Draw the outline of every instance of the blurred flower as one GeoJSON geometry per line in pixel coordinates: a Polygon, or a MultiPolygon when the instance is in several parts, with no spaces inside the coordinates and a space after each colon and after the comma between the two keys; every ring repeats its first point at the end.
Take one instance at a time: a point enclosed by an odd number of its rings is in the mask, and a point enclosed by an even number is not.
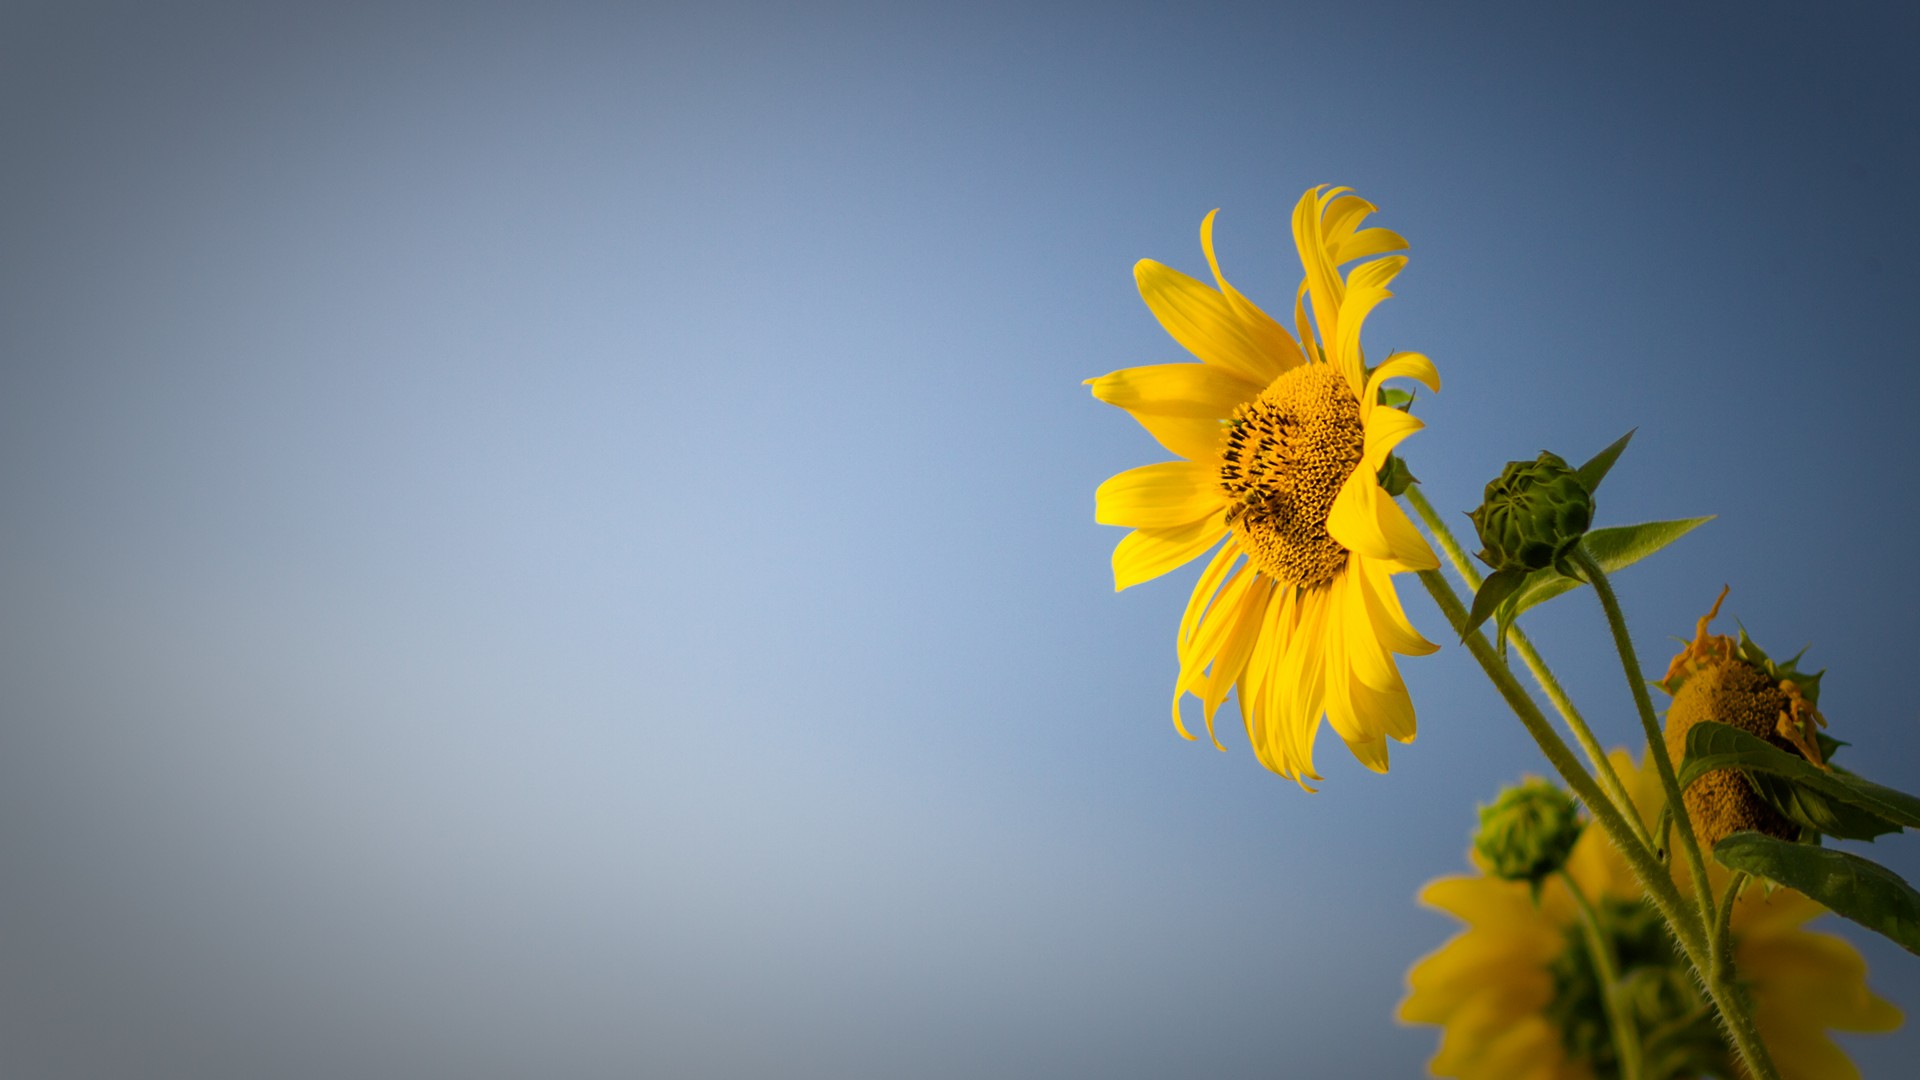
{"type": "Polygon", "coordinates": [[[1438,373],[1423,355],[1401,353],[1369,370],[1359,344],[1361,325],[1407,260],[1403,255],[1372,258],[1407,246],[1393,231],[1358,226],[1376,208],[1344,188],[1315,188],[1298,201],[1292,227],[1306,275],[1294,305],[1299,341],[1224,280],[1212,244],[1213,213],[1202,223],[1201,240],[1217,289],[1148,259],[1134,267],[1142,297],[1165,330],[1202,361],[1129,368],[1089,381],[1097,398],[1125,409],[1180,460],[1130,469],[1099,486],[1096,521],[1133,528],[1112,556],[1117,590],[1157,577],[1200,556],[1226,539],[1199,579],[1178,632],[1174,722],[1184,737],[1179,704],[1185,692],[1201,698],[1209,734],[1217,708],[1235,688],[1251,744],[1265,767],[1302,783],[1315,778],[1312,751],[1322,714],[1361,761],[1379,772],[1388,768],[1386,739],[1412,740],[1416,716],[1392,654],[1422,655],[1436,648],[1410,627],[1389,575],[1437,567],[1435,556],[1380,482],[1400,471],[1388,460],[1397,443],[1423,426],[1381,389],[1387,378],[1412,377],[1437,390],[1438,373]],[[1341,266],[1368,258],[1344,275],[1341,266]]]}
{"type": "Polygon", "coordinates": [[[1555,784],[1536,778],[1503,789],[1492,805],[1480,807],[1473,845],[1477,857],[1493,876],[1506,880],[1538,884],[1563,867],[1584,828],[1573,798],[1555,784]]]}
{"type": "MultiPolygon", "coordinates": [[[[1546,882],[1535,904],[1528,885],[1485,875],[1443,878],[1421,890],[1421,902],[1463,920],[1468,928],[1409,971],[1410,992],[1397,1013],[1404,1022],[1442,1025],[1440,1048],[1430,1064],[1433,1075],[1490,1080],[1606,1080],[1619,1075],[1600,986],[1581,934],[1577,903],[1557,875],[1546,882]]],[[[1801,929],[1826,909],[1791,889],[1767,892],[1757,884],[1749,886],[1734,907],[1735,971],[1753,997],[1755,1020],[1784,1080],[1857,1080],[1859,1073],[1826,1031],[1885,1032],[1901,1024],[1901,1012],[1866,988],[1864,962],[1854,947],[1835,936],[1801,929]]],[[[1712,1016],[1681,956],[1626,864],[1600,831],[1589,829],[1577,842],[1565,868],[1591,903],[1614,954],[1641,1039],[1647,1080],[1692,1080],[1703,1075],[1738,1075],[1712,1016]]],[[[1659,781],[1651,767],[1636,769],[1626,751],[1615,750],[1612,761],[1648,825],[1661,801],[1659,781]]],[[[1715,866],[1716,888],[1725,887],[1725,873],[1715,866]]]]}

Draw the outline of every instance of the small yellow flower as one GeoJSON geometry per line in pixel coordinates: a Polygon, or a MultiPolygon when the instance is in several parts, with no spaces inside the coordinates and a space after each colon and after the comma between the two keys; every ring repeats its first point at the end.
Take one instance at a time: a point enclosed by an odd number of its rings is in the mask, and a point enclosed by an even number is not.
{"type": "MultiPolygon", "coordinates": [[[[1607,1080],[1618,1075],[1609,1024],[1585,946],[1576,903],[1558,877],[1547,880],[1536,903],[1527,884],[1481,874],[1436,880],[1421,891],[1421,902],[1463,920],[1468,928],[1409,971],[1410,993],[1398,1008],[1401,1021],[1443,1026],[1439,1049],[1430,1064],[1433,1075],[1476,1080],[1607,1080]]],[[[1855,948],[1836,936],[1801,929],[1825,908],[1791,889],[1776,889],[1770,896],[1756,883],[1745,890],[1734,908],[1735,971],[1753,997],[1755,1022],[1784,1080],[1858,1080],[1858,1071],[1826,1031],[1885,1032],[1900,1026],[1901,1012],[1866,988],[1864,962],[1855,948]]],[[[1627,865],[1600,830],[1588,829],[1575,846],[1565,869],[1595,908],[1627,985],[1651,1080],[1691,1080],[1710,1071],[1736,1067],[1690,974],[1627,865]]],[[[1659,780],[1651,767],[1636,769],[1626,751],[1616,749],[1611,758],[1648,826],[1662,800],[1659,780]]],[[[1726,874],[1715,866],[1716,888],[1725,888],[1726,874]]]]}
{"type": "Polygon", "coordinates": [[[1185,738],[1179,703],[1186,692],[1201,698],[1209,735],[1218,706],[1235,689],[1250,741],[1263,766],[1303,784],[1314,778],[1313,746],[1323,714],[1361,762],[1382,773],[1388,766],[1386,739],[1413,740],[1416,714],[1392,654],[1425,655],[1437,648],[1412,629],[1398,601],[1390,575],[1438,567],[1432,551],[1377,479],[1393,448],[1424,425],[1404,410],[1381,404],[1383,380],[1411,376],[1437,391],[1438,373],[1425,355],[1399,352],[1369,370],[1360,347],[1361,326],[1406,262],[1404,239],[1387,229],[1359,227],[1375,207],[1344,188],[1314,188],[1296,206],[1292,228],[1305,273],[1294,304],[1298,340],[1224,280],[1214,253],[1210,212],[1200,235],[1217,289],[1148,259],[1134,267],[1143,300],[1169,334],[1202,362],[1132,367],[1089,381],[1096,398],[1125,409],[1181,460],[1129,469],[1099,486],[1095,520],[1134,529],[1113,552],[1116,591],[1159,576],[1223,544],[1200,577],[1178,631],[1173,723],[1185,738]]]}

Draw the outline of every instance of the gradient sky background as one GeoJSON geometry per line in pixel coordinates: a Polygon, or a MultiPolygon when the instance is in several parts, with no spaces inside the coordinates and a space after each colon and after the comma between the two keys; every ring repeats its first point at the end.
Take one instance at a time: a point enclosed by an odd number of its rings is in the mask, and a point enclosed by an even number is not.
{"type": "MultiPolygon", "coordinates": [[[[1579,459],[1639,425],[1599,504],[1606,523],[1717,512],[1719,520],[1619,580],[1651,668],[1719,590],[1760,642],[1830,668],[1822,704],[1858,769],[1920,790],[1912,554],[1920,231],[1911,7],[1690,6],[1688,11],[1425,5],[787,7],[186,5],[12,4],[0,55],[0,1070],[17,1077],[1379,1077],[1417,1074],[1437,1032],[1392,1023],[1406,968],[1454,931],[1411,899],[1425,880],[1462,870],[1474,804],[1543,762],[1461,649],[1405,662],[1422,734],[1375,777],[1325,737],[1317,796],[1263,772],[1241,739],[1225,754],[1177,739],[1166,721],[1175,625],[1198,567],[1115,596],[1091,493],[1108,474],[1166,456],[1123,413],[1092,401],[1080,380],[1123,366],[1188,359],[1139,303],[1129,269],[1142,256],[1201,273],[1198,223],[1215,206],[1223,265],[1243,292],[1283,309],[1298,278],[1287,217],[1306,186],[1352,184],[1413,242],[1413,264],[1369,329],[1369,348],[1426,351],[1446,380],[1407,456],[1440,507],[1465,511],[1503,461],[1550,448],[1579,459]]],[[[1532,616],[1534,633],[1611,743],[1633,740],[1630,702],[1584,594],[1532,616]]],[[[1875,986],[1920,1011],[1920,959],[1831,919],[1868,957],[1875,986]]],[[[1920,1028],[1846,1042],[1868,1076],[1897,1077],[1920,1051],[1920,1028]]],[[[1876,856],[1920,880],[1920,837],[1884,838],[1876,856]]],[[[1409,579],[1409,613],[1438,641],[1440,616],[1409,579]]]]}

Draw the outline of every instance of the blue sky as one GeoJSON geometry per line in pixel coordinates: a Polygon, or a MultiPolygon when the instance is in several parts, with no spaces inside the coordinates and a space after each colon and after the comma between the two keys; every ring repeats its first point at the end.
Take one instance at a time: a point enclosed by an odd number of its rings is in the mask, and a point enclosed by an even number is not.
{"type": "MultiPolygon", "coordinates": [[[[1406,454],[1438,506],[1464,512],[1504,461],[1551,448],[1576,460],[1639,427],[1598,504],[1603,523],[1718,513],[1714,523],[1618,581],[1651,668],[1728,582],[1729,608],[1762,643],[1829,668],[1823,707],[1868,776],[1920,790],[1910,633],[1915,294],[1913,16],[1890,5],[1549,11],[1535,6],[918,7],[182,7],[26,4],[0,36],[0,499],[0,859],[0,1041],[23,1076],[862,1077],[1412,1075],[1435,1035],[1391,1023],[1406,967],[1453,931],[1411,899],[1424,880],[1461,869],[1474,804],[1543,762],[1459,649],[1405,663],[1422,734],[1375,777],[1323,739],[1318,795],[1171,732],[1172,633],[1197,569],[1115,596],[1106,561],[1121,532],[1092,523],[1093,487],[1161,451],[1080,381],[1120,367],[1185,359],[1137,299],[1129,268],[1143,256],[1199,273],[1198,223],[1213,208],[1225,270],[1255,300],[1283,309],[1297,281],[1287,220],[1309,185],[1353,185],[1413,244],[1413,263],[1369,328],[1369,348],[1425,351],[1445,378],[1406,454]]],[[[1631,707],[1589,597],[1541,610],[1531,629],[1611,743],[1632,740],[1631,707]]],[[[1894,1001],[1920,1009],[1920,960],[1839,924],[1894,1001]]],[[[1846,1042],[1868,1076],[1894,1076],[1920,1047],[1915,1031],[1846,1042]]],[[[1920,845],[1892,836],[1874,854],[1920,879],[1920,845]]],[[[1439,615],[1408,586],[1410,615],[1438,641],[1439,615]]]]}

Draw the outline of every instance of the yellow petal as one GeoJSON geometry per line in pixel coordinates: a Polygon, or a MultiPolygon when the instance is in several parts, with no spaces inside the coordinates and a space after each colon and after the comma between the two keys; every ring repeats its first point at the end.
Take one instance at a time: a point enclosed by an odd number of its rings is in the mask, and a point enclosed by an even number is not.
{"type": "Polygon", "coordinates": [[[1142,260],[1135,265],[1135,278],[1143,299],[1166,331],[1195,356],[1261,386],[1272,380],[1268,372],[1277,372],[1277,358],[1262,354],[1258,332],[1248,327],[1235,313],[1228,300],[1217,291],[1180,272],[1152,260],[1142,260]]]}
{"type": "Polygon", "coordinates": [[[1333,257],[1337,263],[1342,264],[1409,248],[1408,242],[1398,234],[1385,228],[1368,228],[1354,233],[1333,245],[1333,257]]]}
{"type": "Polygon", "coordinates": [[[1226,508],[1221,508],[1201,521],[1166,529],[1138,529],[1124,537],[1113,551],[1112,563],[1116,591],[1153,579],[1185,564],[1213,547],[1224,536],[1226,508]]]}
{"type": "MultiPolygon", "coordinates": [[[[1212,610],[1213,600],[1221,595],[1221,583],[1239,574],[1234,567],[1240,560],[1240,546],[1233,541],[1233,534],[1229,534],[1194,586],[1194,592],[1187,599],[1187,613],[1181,616],[1181,631],[1173,640],[1173,652],[1177,658],[1187,656],[1187,644],[1200,628],[1200,619],[1212,610]]],[[[1184,676],[1175,676],[1173,683],[1173,727],[1186,741],[1194,738],[1181,718],[1181,696],[1188,693],[1184,676]]]]}
{"type": "Polygon", "coordinates": [[[1378,208],[1349,189],[1339,188],[1329,192],[1321,207],[1321,229],[1325,244],[1337,263],[1343,263],[1349,260],[1339,257],[1345,246],[1353,237],[1361,221],[1378,208]]]}
{"type": "Polygon", "coordinates": [[[1344,580],[1338,594],[1345,609],[1344,620],[1350,670],[1359,681],[1377,690],[1384,690],[1402,684],[1390,653],[1382,643],[1374,624],[1362,575],[1352,572],[1351,568],[1341,576],[1344,580]]]}
{"type": "Polygon", "coordinates": [[[1241,604],[1258,576],[1253,567],[1244,565],[1231,575],[1219,591],[1203,620],[1199,622],[1190,638],[1177,642],[1179,668],[1172,705],[1176,726],[1182,726],[1179,717],[1180,699],[1186,692],[1203,693],[1204,673],[1222,650],[1241,613],[1241,604]]]}
{"type": "Polygon", "coordinates": [[[1217,463],[1223,423],[1239,404],[1257,397],[1261,388],[1221,368],[1206,364],[1180,363],[1123,369],[1087,382],[1096,398],[1124,409],[1166,448],[1186,459],[1211,466],[1217,463]]]}
{"type": "Polygon", "coordinates": [[[1363,468],[1376,471],[1384,464],[1386,457],[1406,438],[1424,428],[1424,422],[1402,410],[1389,408],[1372,409],[1365,420],[1363,468]]]}
{"type": "Polygon", "coordinates": [[[1741,942],[1735,956],[1745,976],[1771,984],[1767,990],[1821,990],[1823,994],[1840,991],[1849,986],[1865,987],[1865,960],[1852,945],[1837,937],[1828,934],[1791,931],[1786,933],[1759,939],[1750,938],[1741,942]]]}
{"type": "Polygon", "coordinates": [[[1104,524],[1153,529],[1175,528],[1207,517],[1225,504],[1218,486],[1216,469],[1189,461],[1158,463],[1134,468],[1110,478],[1096,489],[1096,522],[1104,524]]]}
{"type": "Polygon", "coordinates": [[[1309,318],[1306,304],[1309,294],[1309,284],[1304,280],[1296,293],[1295,317],[1299,340],[1310,362],[1325,362],[1324,350],[1320,348],[1316,340],[1313,326],[1309,318]]]}
{"type": "Polygon", "coordinates": [[[1370,311],[1371,305],[1364,309],[1356,308],[1351,293],[1364,289],[1384,291],[1392,281],[1409,263],[1408,257],[1403,255],[1387,255],[1362,263],[1352,269],[1346,277],[1348,296],[1341,309],[1341,320],[1344,325],[1350,314],[1358,310],[1370,311]]]}
{"type": "Polygon", "coordinates": [[[1396,569],[1415,571],[1437,569],[1438,562],[1429,545],[1395,502],[1379,485],[1375,478],[1378,467],[1364,462],[1343,484],[1330,510],[1327,527],[1330,536],[1357,556],[1386,562],[1396,569]]]}
{"type": "Polygon", "coordinates": [[[1425,355],[1417,353],[1396,353],[1383,362],[1369,377],[1365,391],[1361,396],[1362,419],[1366,420],[1377,405],[1381,386],[1388,378],[1405,377],[1415,378],[1436,393],[1440,391],[1440,379],[1435,367],[1425,355]]]}
{"type": "Polygon", "coordinates": [[[1230,285],[1221,272],[1214,248],[1212,234],[1217,209],[1208,214],[1202,225],[1203,248],[1219,289],[1249,335],[1271,374],[1267,378],[1268,382],[1284,372],[1305,362],[1298,345],[1280,325],[1230,285]]]}
{"type": "Polygon", "coordinates": [[[1273,590],[1271,580],[1263,577],[1255,581],[1239,604],[1239,610],[1231,615],[1232,624],[1209,669],[1201,696],[1207,728],[1217,748],[1220,744],[1214,732],[1213,718],[1230,690],[1241,678],[1265,620],[1273,590]]]}
{"type": "MultiPolygon", "coordinates": [[[[1466,1000],[1449,1018],[1443,1031],[1440,1045],[1431,1066],[1437,1075],[1468,1077],[1487,1077],[1491,1080],[1510,1080],[1512,1072],[1500,1072],[1488,1067],[1509,1036],[1539,1016],[1528,1017],[1537,1007],[1534,996],[1511,984],[1487,986],[1466,1000]]],[[[1533,1034],[1527,1033],[1525,1037],[1531,1048],[1533,1034]]],[[[1513,1052],[1509,1043],[1505,1052],[1513,1052]]]]}
{"type": "Polygon", "coordinates": [[[1904,1013],[1899,1007],[1869,992],[1868,1000],[1854,1012],[1843,1019],[1837,1019],[1832,1023],[1836,1029],[1853,1032],[1870,1033],[1881,1033],[1894,1031],[1901,1027],[1904,1021],[1904,1013]]]}
{"type": "Polygon", "coordinates": [[[1391,560],[1394,555],[1393,546],[1380,526],[1380,516],[1374,504],[1382,493],[1373,473],[1367,469],[1363,466],[1347,477],[1336,496],[1327,520],[1327,531],[1331,538],[1357,556],[1379,560],[1391,560]]]}
{"type": "Polygon", "coordinates": [[[1417,718],[1409,693],[1389,659],[1386,666],[1391,675],[1390,686],[1375,689],[1355,671],[1349,686],[1350,698],[1356,711],[1366,719],[1369,726],[1377,729],[1389,738],[1402,743],[1412,743],[1417,735],[1417,718]]]}
{"type": "Polygon", "coordinates": [[[1350,561],[1350,568],[1357,568],[1368,605],[1369,619],[1383,644],[1392,651],[1404,655],[1428,655],[1438,650],[1438,646],[1424,638],[1410,624],[1399,601],[1386,565],[1375,559],[1355,558],[1350,561]]]}
{"type": "MultiPolygon", "coordinates": [[[[1765,889],[1750,888],[1740,897],[1735,910],[1735,932],[1744,940],[1757,940],[1776,935],[1799,926],[1826,912],[1826,908],[1795,890],[1784,888],[1776,889],[1769,895],[1765,889]]],[[[1623,770],[1616,762],[1616,769],[1624,779],[1640,771],[1629,763],[1623,770]]]]}
{"type": "Polygon", "coordinates": [[[1276,694],[1286,653],[1297,618],[1295,599],[1298,589],[1277,585],[1267,605],[1266,615],[1240,685],[1240,705],[1249,740],[1263,766],[1280,775],[1299,780],[1300,770],[1280,732],[1275,709],[1276,694]]]}
{"type": "Polygon", "coordinates": [[[1129,415],[1167,450],[1185,459],[1214,468],[1218,465],[1222,426],[1219,420],[1173,416],[1155,415],[1129,411],[1129,415]]]}
{"type": "MultiPolygon", "coordinates": [[[[1583,833],[1568,858],[1566,870],[1591,897],[1604,895],[1626,900],[1637,900],[1642,894],[1642,889],[1618,850],[1596,829],[1593,834],[1583,833]]],[[[1630,783],[1623,774],[1623,783],[1630,783]]]]}
{"type": "Polygon", "coordinates": [[[1327,586],[1327,625],[1324,637],[1325,712],[1328,722],[1361,762],[1377,772],[1386,772],[1386,747],[1381,732],[1355,709],[1352,693],[1352,677],[1348,628],[1347,575],[1341,574],[1327,586]]]}
{"type": "MultiPolygon", "coordinates": [[[[1304,273],[1304,288],[1310,299],[1313,318],[1317,324],[1320,341],[1331,343],[1337,337],[1340,307],[1345,294],[1345,284],[1326,246],[1323,230],[1322,215],[1326,206],[1346,189],[1333,189],[1332,194],[1322,195],[1324,189],[1316,188],[1305,193],[1296,205],[1293,221],[1294,238],[1304,273]]],[[[1309,337],[1303,329],[1302,342],[1309,337]]]]}
{"type": "Polygon", "coordinates": [[[1870,992],[1866,984],[1866,963],[1850,943],[1829,934],[1791,931],[1773,938],[1743,940],[1735,955],[1742,975],[1753,982],[1755,1000],[1761,1016],[1796,1020],[1811,1026],[1854,1031],[1887,1031],[1899,1026],[1900,1011],[1870,992]]]}
{"type": "Polygon", "coordinates": [[[1181,622],[1176,640],[1177,646],[1190,640],[1218,589],[1241,554],[1238,544],[1230,538],[1228,542],[1218,551],[1196,584],[1181,622]]]}
{"type": "Polygon", "coordinates": [[[1615,748],[1609,752],[1609,757],[1644,825],[1652,827],[1665,800],[1658,774],[1650,758],[1643,755],[1643,761],[1636,764],[1630,752],[1622,748],[1615,748]]]}
{"type": "Polygon", "coordinates": [[[1400,1007],[1400,1019],[1416,1023],[1443,1023],[1479,990],[1492,986],[1511,986],[1550,980],[1543,958],[1524,948],[1515,948],[1506,941],[1471,931],[1456,936],[1434,953],[1417,962],[1407,974],[1411,993],[1400,1007]]]}
{"type": "MultiPolygon", "coordinates": [[[[1377,735],[1357,740],[1344,740],[1350,751],[1359,762],[1371,771],[1382,774],[1388,773],[1390,766],[1386,740],[1384,736],[1377,735]]],[[[1334,714],[1330,707],[1329,718],[1334,714]]]]}
{"type": "Polygon", "coordinates": [[[1433,392],[1439,392],[1441,384],[1437,369],[1430,359],[1423,354],[1411,352],[1396,352],[1375,369],[1368,383],[1369,396],[1377,396],[1378,385],[1388,378],[1403,377],[1414,378],[1426,385],[1433,392]]]}
{"type": "Polygon", "coordinates": [[[1320,778],[1313,766],[1313,750],[1324,705],[1326,687],[1324,658],[1328,623],[1328,598],[1325,590],[1299,590],[1295,599],[1297,623],[1292,631],[1272,695],[1275,699],[1272,722],[1278,727],[1273,735],[1283,740],[1287,755],[1302,774],[1316,780],[1320,778]]]}
{"type": "Polygon", "coordinates": [[[1519,1080],[1523,1072],[1564,1055],[1563,1043],[1550,1022],[1536,1011],[1521,1016],[1509,1025],[1488,1034],[1478,1064],[1479,1072],[1471,1075],[1474,1080],[1484,1077],[1488,1080],[1519,1080]]]}
{"type": "Polygon", "coordinates": [[[1087,382],[1095,398],[1135,413],[1211,420],[1217,424],[1230,417],[1235,407],[1258,396],[1265,384],[1256,384],[1220,367],[1206,364],[1174,363],[1121,369],[1087,382]]]}
{"type": "Polygon", "coordinates": [[[1288,588],[1274,588],[1246,664],[1236,685],[1242,718],[1250,744],[1262,766],[1286,776],[1285,760],[1275,754],[1269,742],[1267,719],[1262,702],[1280,657],[1278,649],[1283,640],[1277,631],[1284,621],[1293,590],[1288,588]]]}
{"type": "Polygon", "coordinates": [[[1182,685],[1192,682],[1197,686],[1197,677],[1218,652],[1234,619],[1238,614],[1240,602],[1259,575],[1251,565],[1242,565],[1227,578],[1191,635],[1177,642],[1177,652],[1181,667],[1180,681],[1182,685]]]}
{"type": "Polygon", "coordinates": [[[1346,610],[1346,652],[1351,680],[1348,687],[1348,700],[1369,731],[1378,732],[1403,743],[1413,741],[1417,733],[1416,716],[1410,697],[1391,654],[1382,643],[1372,622],[1363,579],[1350,572],[1342,594],[1346,610]]]}
{"type": "Polygon", "coordinates": [[[1386,286],[1408,262],[1404,256],[1388,256],[1357,266],[1346,281],[1347,291],[1342,300],[1336,330],[1326,339],[1333,360],[1341,369],[1357,392],[1364,384],[1364,357],[1360,342],[1364,321],[1375,306],[1392,296],[1386,286]]]}
{"type": "Polygon", "coordinates": [[[1379,492],[1373,499],[1379,529],[1390,544],[1393,570],[1416,572],[1437,569],[1439,564],[1436,556],[1425,539],[1413,525],[1399,505],[1376,485],[1375,490],[1379,492]]]}
{"type": "Polygon", "coordinates": [[[1510,924],[1526,925],[1539,917],[1525,884],[1472,876],[1453,876],[1429,882],[1418,895],[1419,902],[1460,919],[1473,927],[1497,927],[1510,924]]]}
{"type": "Polygon", "coordinates": [[[1761,1024],[1761,1036],[1783,1080],[1861,1080],[1861,1074],[1842,1049],[1816,1028],[1794,1024],[1769,1026],[1761,1024]]]}

